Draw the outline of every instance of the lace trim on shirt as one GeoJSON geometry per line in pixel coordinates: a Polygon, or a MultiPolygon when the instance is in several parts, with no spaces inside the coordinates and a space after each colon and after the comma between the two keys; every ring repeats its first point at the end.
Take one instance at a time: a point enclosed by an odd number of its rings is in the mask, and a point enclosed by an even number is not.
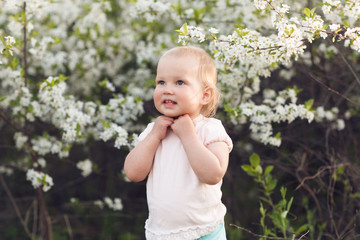
{"type": "Polygon", "coordinates": [[[208,142],[208,143],[205,144],[205,148],[206,147],[213,143],[219,142],[223,142],[227,144],[229,152],[232,150],[232,144],[230,144],[227,140],[217,139],[218,140],[213,140],[208,142]]]}
{"type": "MultiPolygon", "coordinates": [[[[221,220],[217,222],[216,223],[203,226],[197,226],[186,228],[179,229],[169,232],[162,232],[154,233],[146,229],[146,239],[149,240],[193,240],[209,234],[216,230],[219,225],[224,221],[222,220],[221,220]]],[[[146,220],[145,228],[146,228],[147,222],[146,220]]]]}

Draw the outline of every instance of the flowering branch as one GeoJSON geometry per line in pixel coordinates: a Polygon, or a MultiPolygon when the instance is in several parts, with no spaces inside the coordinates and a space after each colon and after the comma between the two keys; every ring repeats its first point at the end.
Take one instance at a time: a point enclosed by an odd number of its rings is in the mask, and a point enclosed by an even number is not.
{"type": "Polygon", "coordinates": [[[24,17],[23,22],[23,35],[24,44],[23,48],[24,66],[24,85],[27,86],[28,71],[27,54],[27,23],[26,6],[26,1],[24,1],[23,6],[24,17]]]}

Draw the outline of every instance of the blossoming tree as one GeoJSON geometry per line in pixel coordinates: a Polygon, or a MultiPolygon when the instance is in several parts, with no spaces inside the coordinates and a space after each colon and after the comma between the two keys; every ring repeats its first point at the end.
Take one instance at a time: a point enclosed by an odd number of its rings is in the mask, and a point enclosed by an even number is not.
{"type": "MultiPolygon", "coordinates": [[[[53,239],[52,222],[45,199],[52,192],[66,191],[75,179],[68,178],[66,183],[56,170],[63,172],[78,170],[79,181],[87,182],[90,175],[104,176],[103,156],[111,157],[111,164],[121,166],[127,151],[136,143],[137,135],[155,113],[151,103],[154,75],[158,58],[164,50],[179,44],[196,44],[206,49],[217,62],[222,97],[219,114],[228,125],[240,149],[234,152],[239,154],[252,152],[253,146],[261,142],[263,149],[282,146],[282,126],[305,120],[309,126],[317,123],[326,124],[326,132],[341,131],[357,116],[360,102],[355,90],[359,88],[360,82],[357,63],[360,50],[360,2],[355,0],[324,0],[320,1],[270,0],[167,1],[145,0],[68,0],[58,1],[36,0],[6,0],[0,2],[0,134],[0,179],[7,196],[26,234],[30,239],[37,235],[45,239],[53,239]],[[32,218],[34,223],[32,231],[28,222],[29,216],[20,211],[7,182],[17,180],[22,176],[28,180],[28,188],[35,187],[39,206],[39,218],[34,203],[32,218]],[[319,72],[330,72],[334,65],[339,65],[346,73],[343,82],[347,89],[334,89],[319,72]],[[315,95],[298,88],[314,82],[327,93],[340,98],[335,104],[315,99],[315,95]],[[306,76],[305,83],[295,85],[301,76],[306,76]],[[115,148],[113,153],[103,153],[115,148]],[[335,59],[341,59],[342,64],[337,63],[335,59]]],[[[309,179],[314,179],[329,169],[335,178],[347,187],[354,201],[359,198],[359,190],[343,172],[350,166],[331,160],[331,164],[312,176],[298,176],[299,186],[314,195],[305,183],[309,179]]],[[[102,196],[84,199],[73,198],[64,200],[63,204],[92,201],[100,208],[107,207],[116,211],[122,209],[122,203],[118,195],[102,196]]],[[[343,236],[332,222],[328,232],[336,232],[337,237],[343,236]]],[[[314,232],[321,236],[327,227],[320,224],[314,232]]],[[[114,181],[126,182],[120,170],[114,181]]],[[[312,196],[318,211],[323,208],[317,198],[312,196]]],[[[69,236],[74,236],[70,229],[69,220],[65,218],[69,236]]],[[[353,157],[358,159],[358,150],[353,150],[353,157]]]]}

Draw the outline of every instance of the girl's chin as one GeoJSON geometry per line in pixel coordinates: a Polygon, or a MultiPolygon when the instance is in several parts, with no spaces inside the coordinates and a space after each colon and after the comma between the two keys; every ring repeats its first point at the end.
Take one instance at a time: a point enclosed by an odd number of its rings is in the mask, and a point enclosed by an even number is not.
{"type": "Polygon", "coordinates": [[[173,113],[169,112],[171,113],[164,111],[159,111],[162,115],[167,117],[176,118],[182,115],[184,114],[177,114],[173,113]]]}
{"type": "Polygon", "coordinates": [[[164,116],[172,118],[177,118],[182,115],[167,114],[163,114],[164,116]]]}

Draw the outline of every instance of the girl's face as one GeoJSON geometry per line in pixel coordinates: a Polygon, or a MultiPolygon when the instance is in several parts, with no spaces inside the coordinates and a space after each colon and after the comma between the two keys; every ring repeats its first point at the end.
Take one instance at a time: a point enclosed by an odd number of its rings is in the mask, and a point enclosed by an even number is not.
{"type": "Polygon", "coordinates": [[[192,119],[197,117],[200,113],[202,107],[208,103],[208,96],[198,77],[198,67],[199,63],[198,60],[192,57],[172,55],[165,56],[160,59],[157,70],[156,83],[156,87],[154,93],[154,103],[157,110],[164,115],[170,117],[177,117],[188,113],[192,119]]]}

